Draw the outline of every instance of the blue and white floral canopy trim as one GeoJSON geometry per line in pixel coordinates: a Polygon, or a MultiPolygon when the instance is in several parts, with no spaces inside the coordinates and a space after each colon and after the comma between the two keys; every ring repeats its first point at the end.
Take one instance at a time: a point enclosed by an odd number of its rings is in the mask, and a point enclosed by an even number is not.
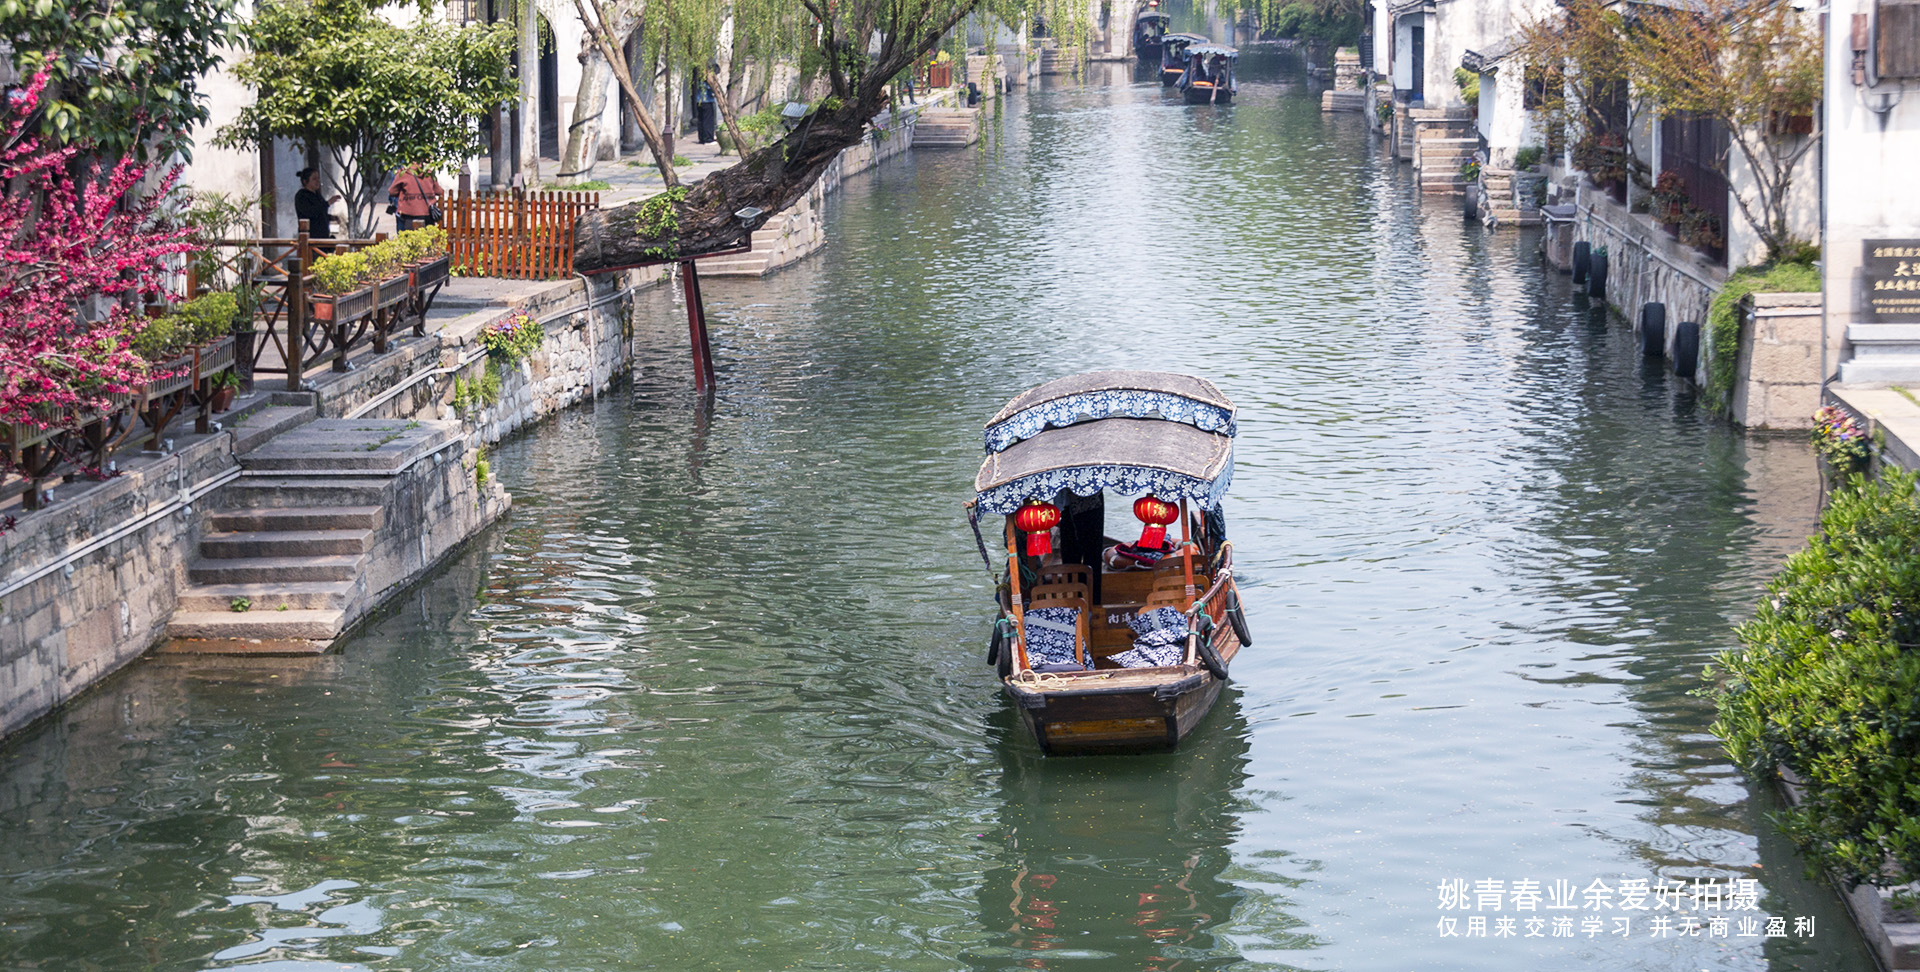
{"type": "Polygon", "coordinates": [[[1193,376],[1168,372],[1112,370],[1072,375],[1044,383],[1017,396],[987,423],[983,439],[987,454],[1001,452],[1048,429],[1111,418],[1156,419],[1184,424],[1230,437],[1237,433],[1235,405],[1212,382],[1193,376]]]}
{"type": "Polygon", "coordinates": [[[977,507],[988,514],[1007,515],[1014,513],[1029,499],[1050,500],[1063,489],[1079,496],[1090,496],[1108,488],[1125,495],[1152,495],[1165,500],[1191,499],[1203,509],[1216,509],[1230,486],[1232,467],[1230,454],[1224,469],[1217,477],[1209,479],[1151,467],[1120,464],[1085,465],[1043,471],[983,490],[977,494],[977,507]]]}
{"type": "Polygon", "coordinates": [[[1237,435],[1237,424],[1233,408],[1209,404],[1168,392],[1122,389],[1113,389],[1082,393],[1047,401],[1023,410],[985,429],[985,448],[988,453],[999,452],[1048,428],[1066,427],[1081,421],[1097,420],[1115,416],[1138,418],[1156,417],[1231,436],[1237,435]]]}

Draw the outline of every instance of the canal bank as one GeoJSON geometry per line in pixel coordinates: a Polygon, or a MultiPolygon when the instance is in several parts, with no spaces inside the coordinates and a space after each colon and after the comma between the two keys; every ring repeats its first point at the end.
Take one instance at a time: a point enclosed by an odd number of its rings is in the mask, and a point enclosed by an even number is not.
{"type": "MultiPolygon", "coordinates": [[[[20,517],[0,543],[0,737],[18,732],[147,652],[302,655],[325,651],[388,598],[412,584],[509,507],[509,498],[487,469],[486,448],[516,431],[605,392],[640,356],[686,340],[684,308],[659,307],[670,323],[646,330],[653,344],[634,344],[633,297],[673,279],[665,268],[643,268],[602,277],[540,282],[458,277],[438,294],[422,336],[398,335],[386,353],[356,355],[351,371],[315,373],[306,391],[244,395],[213,433],[180,432],[163,452],[122,456],[104,483],[77,478],[54,488],[51,508],[20,517]],[[479,339],[487,327],[521,313],[541,323],[545,336],[538,351],[505,365],[491,361],[479,339]]],[[[876,136],[845,151],[803,200],[755,233],[753,250],[718,269],[724,274],[759,276],[792,264],[824,246],[822,207],[843,180],[911,148],[917,109],[877,118],[876,136]]],[[[642,177],[609,194],[613,203],[647,189],[642,177]]],[[[717,157],[694,177],[724,165],[717,157]]]]}
{"type": "MultiPolygon", "coordinates": [[[[1009,102],[997,153],[916,153],[851,183],[825,206],[831,257],[708,289],[720,379],[712,399],[693,393],[678,340],[637,361],[630,382],[488,449],[518,510],[369,620],[339,653],[288,662],[199,657],[142,665],[9,743],[0,765],[0,961],[229,969],[256,961],[418,969],[607,967],[996,969],[1039,962],[1102,972],[1164,968],[1871,970],[1838,902],[1765,823],[1775,797],[1746,783],[1708,735],[1697,674],[1812,522],[1820,484],[1803,441],[1741,435],[1705,417],[1690,386],[1638,358],[1630,334],[1576,304],[1564,277],[1539,274],[1531,236],[1498,237],[1427,206],[1411,182],[1369,151],[1360,116],[1324,117],[1291,68],[1250,52],[1238,105],[1188,108],[1150,86],[1042,84],[1009,102]],[[1242,407],[1230,517],[1256,646],[1185,753],[1128,760],[1044,760],[1024,739],[983,661],[993,601],[960,506],[980,460],[979,425],[1018,390],[1059,374],[1127,365],[1206,374],[1242,407]],[[1699,881],[1755,881],[1757,915],[1783,917],[1787,935],[1655,935],[1654,911],[1545,911],[1547,889],[1699,881]],[[1207,213],[1206,258],[1167,247],[1168,212],[1207,213]],[[1501,882],[1484,907],[1439,909],[1453,880],[1501,882]]],[[[675,322],[669,291],[636,295],[637,327],[675,322]]]]}

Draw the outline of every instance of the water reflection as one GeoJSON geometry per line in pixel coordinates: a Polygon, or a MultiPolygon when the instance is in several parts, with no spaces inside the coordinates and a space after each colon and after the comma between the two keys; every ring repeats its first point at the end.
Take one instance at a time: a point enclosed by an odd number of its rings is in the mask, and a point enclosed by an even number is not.
{"type": "MultiPolygon", "coordinates": [[[[990,935],[987,943],[961,955],[972,969],[1086,969],[1093,958],[1097,967],[1157,971],[1233,967],[1245,959],[1237,943],[1225,933],[1251,896],[1268,898],[1258,910],[1275,913],[1284,905],[1283,890],[1300,881],[1277,876],[1257,892],[1228,879],[1241,814],[1251,808],[1240,794],[1246,778],[1248,727],[1236,692],[1230,688],[1181,754],[1128,758],[1045,759],[1028,743],[1010,711],[995,714],[1002,760],[997,827],[991,837],[1000,845],[998,865],[987,871],[979,891],[980,924],[990,935]]],[[[1289,922],[1265,929],[1265,947],[1308,947],[1308,936],[1282,944],[1289,922]]]]}

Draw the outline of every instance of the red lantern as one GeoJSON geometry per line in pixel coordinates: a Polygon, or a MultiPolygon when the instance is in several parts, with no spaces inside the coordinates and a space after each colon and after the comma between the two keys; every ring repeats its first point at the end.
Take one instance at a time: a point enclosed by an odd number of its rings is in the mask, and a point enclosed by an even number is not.
{"type": "Polygon", "coordinates": [[[1175,522],[1179,516],[1178,506],[1148,495],[1137,500],[1133,507],[1134,515],[1146,524],[1137,544],[1138,549],[1157,550],[1164,546],[1166,526],[1175,522]]]}
{"type": "Polygon", "coordinates": [[[1030,556],[1041,556],[1052,552],[1050,531],[1061,519],[1061,510],[1052,504],[1031,500],[1016,512],[1014,520],[1016,528],[1028,534],[1026,553],[1030,556]]]}

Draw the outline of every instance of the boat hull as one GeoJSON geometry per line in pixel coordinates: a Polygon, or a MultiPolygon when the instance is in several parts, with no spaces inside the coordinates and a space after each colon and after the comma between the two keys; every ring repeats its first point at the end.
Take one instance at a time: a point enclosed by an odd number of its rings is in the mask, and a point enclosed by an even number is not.
{"type": "Polygon", "coordinates": [[[1216,95],[1216,89],[1209,85],[1197,84],[1184,88],[1184,99],[1186,104],[1214,104],[1231,105],[1233,100],[1233,91],[1229,89],[1218,89],[1216,95]]]}
{"type": "Polygon", "coordinates": [[[1163,67],[1161,73],[1161,83],[1163,87],[1174,87],[1178,85],[1180,80],[1184,74],[1184,69],[1163,67]]]}
{"type": "MultiPolygon", "coordinates": [[[[1042,751],[1051,756],[1139,753],[1174,749],[1206,716],[1218,698],[1223,682],[1198,664],[1173,668],[1079,675],[1061,679],[1006,679],[1003,686],[1042,751]]],[[[1240,645],[1230,629],[1222,629],[1217,645],[1224,660],[1230,664],[1240,645]]]]}

